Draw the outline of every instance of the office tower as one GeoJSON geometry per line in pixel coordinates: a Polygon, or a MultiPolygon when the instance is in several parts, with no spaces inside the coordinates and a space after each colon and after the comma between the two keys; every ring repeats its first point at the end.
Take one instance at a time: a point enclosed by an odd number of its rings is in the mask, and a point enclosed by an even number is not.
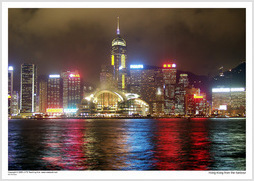
{"type": "Polygon", "coordinates": [[[42,113],[46,114],[47,106],[47,80],[41,80],[39,84],[39,112],[42,113]]]}
{"type": "Polygon", "coordinates": [[[179,115],[181,116],[185,115],[185,101],[186,89],[189,85],[188,74],[180,74],[179,81],[175,88],[175,115],[179,115]]]}
{"type": "Polygon", "coordinates": [[[184,84],[180,84],[180,83],[176,85],[175,90],[175,115],[184,116],[185,114],[185,97],[186,91],[184,87],[184,84]]]}
{"type": "Polygon", "coordinates": [[[81,82],[80,73],[79,75],[78,71],[70,72],[72,71],[65,71],[67,72],[63,72],[61,76],[63,80],[63,108],[66,109],[77,109],[77,104],[80,104],[81,102],[81,82]]]}
{"type": "Polygon", "coordinates": [[[113,68],[113,73],[112,71],[113,76],[113,80],[116,88],[125,92],[127,88],[127,61],[127,54],[126,43],[125,41],[120,35],[119,16],[117,19],[117,33],[116,31],[117,37],[112,41],[111,58],[111,65],[113,68]]]}
{"type": "Polygon", "coordinates": [[[36,65],[32,64],[22,64],[21,67],[21,80],[20,105],[21,113],[31,113],[35,112],[36,107],[36,103],[37,85],[37,69],[36,65]]]}
{"type": "Polygon", "coordinates": [[[233,116],[237,116],[242,115],[240,116],[245,116],[246,112],[246,93],[245,88],[237,88],[233,87],[235,88],[213,88],[212,91],[212,110],[213,114],[226,115],[233,116]]]}
{"type": "Polygon", "coordinates": [[[174,114],[175,104],[175,95],[176,77],[176,64],[172,63],[168,64],[163,64],[162,70],[163,76],[164,86],[163,84],[164,92],[164,103],[165,101],[164,108],[165,114],[169,114],[170,115],[174,114]]]}
{"type": "Polygon", "coordinates": [[[47,83],[47,112],[52,112],[52,109],[56,110],[57,109],[62,109],[63,107],[63,85],[62,80],[59,74],[55,74],[53,75],[49,75],[49,77],[47,83]]]}
{"type": "Polygon", "coordinates": [[[8,114],[11,114],[11,103],[12,99],[13,87],[13,68],[14,67],[10,66],[8,68],[8,114]]]}
{"type": "Polygon", "coordinates": [[[113,66],[102,65],[102,69],[100,75],[100,80],[101,88],[104,89],[110,89],[114,88],[113,80],[112,67],[113,66]]]}
{"type": "Polygon", "coordinates": [[[12,116],[15,116],[19,114],[19,96],[18,91],[14,91],[12,92],[12,96],[11,100],[12,98],[11,103],[11,110],[10,112],[12,116]]]}
{"type": "Polygon", "coordinates": [[[200,95],[200,89],[198,88],[190,87],[192,88],[188,88],[186,89],[185,102],[185,115],[192,116],[196,114],[195,102],[194,95],[200,95]]]}
{"type": "Polygon", "coordinates": [[[148,111],[152,114],[159,114],[161,115],[164,110],[164,106],[162,106],[163,100],[164,102],[163,93],[163,84],[162,86],[163,80],[162,73],[160,68],[159,67],[143,65],[141,64],[133,64],[131,65],[130,66],[130,92],[133,93],[138,94],[142,100],[146,101],[149,105],[150,110],[148,111]]]}

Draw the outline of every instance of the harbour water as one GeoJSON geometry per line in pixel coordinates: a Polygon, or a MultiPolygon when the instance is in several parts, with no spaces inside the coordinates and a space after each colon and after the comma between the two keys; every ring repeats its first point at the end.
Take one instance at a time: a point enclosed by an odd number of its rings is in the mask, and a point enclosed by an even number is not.
{"type": "Polygon", "coordinates": [[[162,119],[22,119],[13,119],[9,120],[8,129],[8,164],[9,170],[240,170],[244,171],[246,167],[246,120],[242,118],[193,118],[189,120],[177,118],[164,118],[162,119]]]}

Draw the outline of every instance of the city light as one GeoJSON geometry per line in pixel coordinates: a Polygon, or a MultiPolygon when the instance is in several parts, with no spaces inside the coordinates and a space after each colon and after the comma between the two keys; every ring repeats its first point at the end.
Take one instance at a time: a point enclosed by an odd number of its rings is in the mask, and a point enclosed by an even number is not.
{"type": "Polygon", "coordinates": [[[227,105],[220,105],[219,108],[219,110],[227,110],[227,105]]]}
{"type": "Polygon", "coordinates": [[[245,88],[214,88],[213,87],[212,92],[219,92],[217,93],[222,92],[241,92],[245,91],[245,88]]]}
{"type": "Polygon", "coordinates": [[[133,69],[143,69],[144,65],[143,67],[143,64],[134,64],[130,65],[130,68],[133,69]]]}
{"type": "Polygon", "coordinates": [[[75,113],[79,110],[77,108],[74,108],[70,109],[64,109],[64,113],[75,113]]]}
{"type": "Polygon", "coordinates": [[[194,95],[194,99],[203,99],[203,96],[199,96],[195,94],[194,95]]]}
{"type": "Polygon", "coordinates": [[[242,92],[246,90],[243,88],[231,88],[231,92],[242,92]]]}
{"type": "Polygon", "coordinates": [[[230,88],[214,88],[213,87],[212,92],[230,92],[230,88]]]}
{"type": "Polygon", "coordinates": [[[176,64],[163,64],[163,68],[175,68],[176,66],[176,64]]]}
{"type": "Polygon", "coordinates": [[[8,99],[12,98],[10,97],[12,96],[8,95],[8,99]]]}
{"type": "Polygon", "coordinates": [[[52,74],[48,76],[50,77],[48,78],[60,78],[60,75],[58,74],[52,74]]]}
{"type": "Polygon", "coordinates": [[[80,75],[78,74],[70,74],[69,77],[80,77],[80,75]]]}
{"type": "Polygon", "coordinates": [[[51,113],[62,113],[63,111],[63,109],[61,108],[47,108],[46,112],[51,113]]]}
{"type": "Polygon", "coordinates": [[[8,69],[8,70],[13,71],[13,66],[9,66],[8,69]]]}

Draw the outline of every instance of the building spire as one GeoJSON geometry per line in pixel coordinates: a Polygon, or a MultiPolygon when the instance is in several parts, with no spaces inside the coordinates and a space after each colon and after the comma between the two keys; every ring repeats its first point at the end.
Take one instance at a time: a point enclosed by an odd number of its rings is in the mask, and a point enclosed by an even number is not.
{"type": "Polygon", "coordinates": [[[120,35],[120,28],[119,21],[119,17],[117,17],[117,35],[120,35]]]}

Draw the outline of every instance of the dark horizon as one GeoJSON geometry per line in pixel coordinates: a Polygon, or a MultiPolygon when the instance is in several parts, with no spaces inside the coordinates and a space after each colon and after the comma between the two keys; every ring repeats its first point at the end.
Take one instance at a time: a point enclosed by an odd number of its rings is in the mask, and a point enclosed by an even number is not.
{"type": "Polygon", "coordinates": [[[149,8],[143,9],[95,9],[90,9],[82,8],[78,9],[56,8],[33,9],[9,8],[9,65],[14,67],[14,90],[19,90],[20,67],[22,63],[35,63],[38,67],[38,75],[44,75],[60,73],[65,70],[71,70],[78,69],[84,81],[89,82],[99,83],[99,74],[101,70],[101,65],[110,62],[111,41],[116,37],[116,18],[120,16],[120,35],[126,40],[127,46],[127,65],[140,63],[157,66],[160,66],[165,63],[174,61],[177,65],[177,69],[183,71],[188,71],[198,75],[218,75],[220,66],[223,66],[225,71],[235,67],[245,60],[246,40],[246,21],[244,8],[222,8],[212,9],[201,8],[191,9],[177,8],[153,9],[149,8]]]}

